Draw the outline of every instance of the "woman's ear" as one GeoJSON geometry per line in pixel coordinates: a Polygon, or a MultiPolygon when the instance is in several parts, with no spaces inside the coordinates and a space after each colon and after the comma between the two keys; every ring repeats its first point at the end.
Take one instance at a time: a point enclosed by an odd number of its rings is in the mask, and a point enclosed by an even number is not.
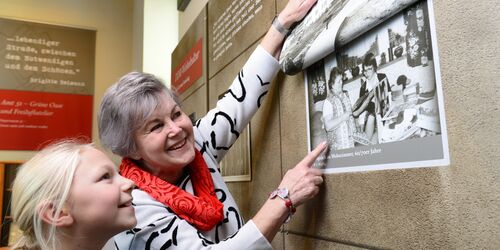
{"type": "Polygon", "coordinates": [[[59,214],[60,215],[56,215],[56,208],[52,202],[45,202],[41,204],[40,204],[38,208],[38,212],[40,217],[45,223],[59,227],[63,227],[70,226],[73,224],[74,220],[68,209],[65,207],[62,208],[59,214]]]}

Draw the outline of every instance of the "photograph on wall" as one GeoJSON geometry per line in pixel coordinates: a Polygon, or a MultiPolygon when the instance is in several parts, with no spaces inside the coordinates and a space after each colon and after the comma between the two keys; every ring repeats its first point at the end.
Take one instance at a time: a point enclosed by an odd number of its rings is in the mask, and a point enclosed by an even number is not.
{"type": "Polygon", "coordinates": [[[287,74],[296,74],[321,59],[326,55],[334,51],[334,49],[345,45],[354,39],[405,8],[416,2],[418,0],[318,0],[316,4],[302,21],[294,28],[285,41],[279,60],[282,70],[287,74]]]}
{"type": "Polygon", "coordinates": [[[399,168],[449,165],[449,158],[442,88],[436,47],[432,8],[432,4],[425,1],[421,1],[404,10],[311,66],[306,71],[306,87],[309,146],[310,150],[323,141],[328,141],[329,151],[317,160],[316,167],[322,168],[327,173],[399,168]]]}

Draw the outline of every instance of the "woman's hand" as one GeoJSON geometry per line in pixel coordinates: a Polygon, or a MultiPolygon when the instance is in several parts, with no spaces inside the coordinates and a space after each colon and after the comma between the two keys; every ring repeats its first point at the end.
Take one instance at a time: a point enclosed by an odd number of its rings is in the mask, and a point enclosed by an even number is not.
{"type": "Polygon", "coordinates": [[[289,196],[294,206],[299,206],[316,195],[319,191],[319,186],[323,183],[323,179],[321,170],[311,167],[316,159],[327,147],[327,143],[323,142],[312,151],[300,162],[292,169],[288,170],[283,179],[279,187],[282,188],[287,188],[289,191],[289,196]]]}
{"type": "MultiPolygon", "coordinates": [[[[318,146],[293,168],[286,173],[279,187],[282,188],[287,188],[289,191],[289,197],[294,206],[298,206],[316,195],[319,191],[319,187],[323,182],[322,174],[320,170],[311,167],[316,159],[327,147],[327,143],[323,142],[318,146]]],[[[265,236],[268,241],[271,242],[285,220],[290,215],[290,211],[283,200],[279,199],[268,199],[258,213],[254,216],[252,220],[261,233],[265,236]]]]}
{"type": "MultiPolygon", "coordinates": [[[[289,29],[296,22],[302,20],[317,0],[290,0],[288,3],[278,16],[278,20],[284,28],[289,29]]],[[[280,54],[281,48],[285,35],[281,33],[271,26],[269,30],[266,34],[260,44],[267,52],[277,59],[278,59],[280,54]]]]}
{"type": "Polygon", "coordinates": [[[285,7],[281,12],[278,17],[279,22],[286,28],[288,29],[295,23],[302,20],[312,7],[318,0],[290,0],[285,7]]]}

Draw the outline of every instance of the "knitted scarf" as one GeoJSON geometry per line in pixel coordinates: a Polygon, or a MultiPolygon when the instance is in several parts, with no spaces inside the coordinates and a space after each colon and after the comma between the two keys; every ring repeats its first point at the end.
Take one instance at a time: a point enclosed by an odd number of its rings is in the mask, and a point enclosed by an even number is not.
{"type": "Polygon", "coordinates": [[[187,166],[194,190],[195,196],[174,185],[161,179],[142,169],[133,161],[129,158],[124,158],[121,163],[120,168],[121,175],[135,182],[136,186],[158,201],[172,209],[176,215],[185,220],[200,230],[205,231],[210,230],[223,219],[223,205],[218,199],[215,193],[213,181],[207,166],[200,152],[195,149],[195,159],[187,166]]]}

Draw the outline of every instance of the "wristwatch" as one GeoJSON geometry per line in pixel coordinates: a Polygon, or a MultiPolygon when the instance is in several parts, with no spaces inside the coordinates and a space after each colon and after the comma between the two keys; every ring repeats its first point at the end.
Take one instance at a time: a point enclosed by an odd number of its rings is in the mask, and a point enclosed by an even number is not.
{"type": "Polygon", "coordinates": [[[290,221],[291,217],[296,211],[296,209],[289,196],[289,192],[287,188],[279,188],[275,190],[271,192],[271,193],[269,196],[270,199],[274,199],[276,197],[280,197],[281,199],[285,201],[285,205],[288,209],[289,210],[289,214],[284,223],[286,223],[290,221]]]}
{"type": "Polygon", "coordinates": [[[272,199],[278,196],[282,199],[284,200],[289,199],[289,192],[287,188],[279,188],[271,192],[271,193],[269,198],[272,199]]]}
{"type": "Polygon", "coordinates": [[[280,33],[286,37],[290,32],[290,29],[285,28],[279,21],[278,19],[278,15],[276,15],[273,20],[272,22],[272,26],[280,33]]]}

